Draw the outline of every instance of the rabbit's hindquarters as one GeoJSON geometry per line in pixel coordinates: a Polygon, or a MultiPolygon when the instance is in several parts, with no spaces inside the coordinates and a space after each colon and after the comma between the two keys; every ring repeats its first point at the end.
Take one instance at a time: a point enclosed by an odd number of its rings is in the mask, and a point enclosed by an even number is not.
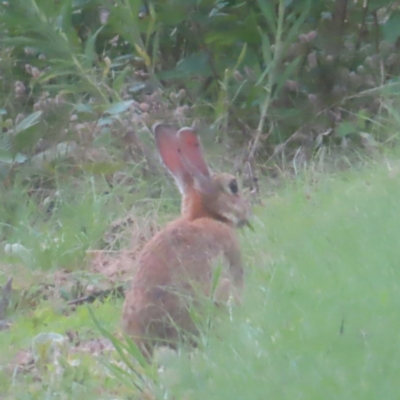
{"type": "Polygon", "coordinates": [[[145,247],[138,260],[138,271],[132,287],[126,298],[123,313],[124,330],[150,352],[154,342],[169,345],[182,338],[182,333],[196,334],[198,330],[193,320],[194,311],[197,316],[205,299],[212,299],[218,303],[225,303],[232,297],[238,302],[243,285],[243,270],[238,240],[235,231],[225,224],[209,218],[201,218],[190,222],[183,219],[172,222],[167,228],[154,237],[145,247]],[[214,293],[213,288],[216,264],[222,268],[214,293]]]}

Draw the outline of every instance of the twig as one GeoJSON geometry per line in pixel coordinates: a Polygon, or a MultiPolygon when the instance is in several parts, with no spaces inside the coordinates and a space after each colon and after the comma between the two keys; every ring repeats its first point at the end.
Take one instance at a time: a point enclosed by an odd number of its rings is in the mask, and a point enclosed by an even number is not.
{"type": "Polygon", "coordinates": [[[122,285],[118,286],[118,287],[110,289],[97,291],[85,296],[67,302],[68,305],[81,305],[85,303],[92,303],[97,299],[103,299],[110,296],[111,295],[115,295],[119,297],[124,297],[125,293],[125,287],[122,285]]]}
{"type": "Polygon", "coordinates": [[[369,1],[368,0],[364,0],[362,8],[363,6],[362,20],[358,35],[356,46],[355,45],[356,50],[359,50],[360,46],[361,46],[362,38],[364,31],[366,23],[366,19],[368,14],[368,5],[369,1]]]}
{"type": "Polygon", "coordinates": [[[12,290],[12,284],[13,278],[11,277],[4,286],[1,290],[0,305],[0,320],[4,320],[6,317],[6,313],[10,300],[10,298],[12,290]]]}

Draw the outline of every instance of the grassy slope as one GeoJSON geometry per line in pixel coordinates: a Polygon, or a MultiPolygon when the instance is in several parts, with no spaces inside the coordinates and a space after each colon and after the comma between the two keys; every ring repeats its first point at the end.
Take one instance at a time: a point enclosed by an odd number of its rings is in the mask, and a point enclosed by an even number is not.
{"type": "MultiPolygon", "coordinates": [[[[309,186],[307,178],[287,186],[274,197],[267,200],[265,208],[256,210],[256,233],[243,233],[243,248],[248,266],[246,299],[243,308],[234,311],[232,318],[217,326],[204,349],[196,352],[189,359],[184,352],[166,362],[169,373],[161,377],[160,394],[165,390],[179,398],[189,391],[191,399],[312,399],[349,398],[354,399],[399,398],[400,346],[398,339],[400,327],[400,271],[399,267],[400,177],[380,166],[363,171],[346,173],[336,177],[324,176],[317,185],[309,186]]],[[[66,318],[44,300],[34,312],[15,315],[11,331],[0,333],[0,354],[9,354],[20,348],[26,348],[35,334],[45,331],[63,332],[72,328],[84,334],[93,330],[93,324],[83,307],[66,318]]],[[[82,387],[74,393],[75,398],[97,398],[102,383],[110,390],[101,390],[103,398],[124,397],[118,383],[91,374],[90,363],[86,362],[79,367],[79,373],[69,374],[57,388],[58,392],[71,394],[71,381],[81,376],[82,387]]],[[[45,387],[32,386],[28,379],[21,379],[18,386],[10,388],[10,374],[3,371],[0,383],[9,389],[11,398],[43,398],[45,387]]],[[[111,331],[119,318],[121,303],[117,301],[99,307],[96,313],[111,331]]]]}
{"type": "Polygon", "coordinates": [[[347,174],[335,179],[324,178],[313,190],[300,182],[286,189],[268,203],[267,207],[257,213],[260,219],[256,236],[247,235],[245,247],[249,268],[246,304],[231,321],[221,327],[223,341],[214,338],[204,353],[196,356],[191,368],[179,369],[182,375],[182,388],[195,387],[195,399],[213,398],[218,399],[311,399],[350,398],[354,399],[397,398],[400,388],[400,345],[397,337],[400,327],[400,271],[399,266],[400,186],[399,177],[390,177],[387,170],[375,170],[366,172],[347,174]]]}

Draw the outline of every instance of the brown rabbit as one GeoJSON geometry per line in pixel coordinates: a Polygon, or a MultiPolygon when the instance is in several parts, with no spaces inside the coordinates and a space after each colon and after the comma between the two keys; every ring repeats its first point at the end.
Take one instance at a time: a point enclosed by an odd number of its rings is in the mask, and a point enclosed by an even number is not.
{"type": "Polygon", "coordinates": [[[196,333],[196,327],[192,319],[189,309],[201,295],[209,297],[213,295],[216,302],[226,302],[231,296],[238,302],[243,285],[243,268],[238,239],[234,228],[247,224],[250,213],[250,206],[239,193],[235,177],[227,173],[211,174],[203,157],[201,146],[197,136],[191,128],[183,128],[178,131],[166,124],[158,124],[153,127],[158,150],[165,165],[173,176],[182,194],[182,204],[181,217],[170,223],[147,243],[137,259],[138,269],[131,288],[128,292],[124,303],[122,321],[124,330],[138,345],[145,354],[151,355],[156,343],[172,346],[179,340],[182,332],[196,333]],[[217,288],[212,295],[213,271],[219,260],[229,268],[223,268],[217,288]]]}

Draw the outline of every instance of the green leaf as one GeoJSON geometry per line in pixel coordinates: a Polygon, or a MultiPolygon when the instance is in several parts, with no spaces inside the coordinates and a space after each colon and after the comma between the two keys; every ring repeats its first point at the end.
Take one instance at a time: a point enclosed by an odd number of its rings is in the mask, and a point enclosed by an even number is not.
{"type": "Polygon", "coordinates": [[[277,24],[274,7],[274,2],[273,2],[269,0],[257,0],[257,2],[262,12],[264,17],[267,21],[272,31],[275,32],[277,28],[277,24]]]}
{"type": "Polygon", "coordinates": [[[92,34],[89,38],[86,43],[84,54],[85,55],[84,62],[84,66],[87,68],[91,68],[93,64],[96,60],[96,50],[95,46],[97,37],[99,33],[100,33],[104,26],[103,24],[93,35],[92,34]]]}
{"type": "Polygon", "coordinates": [[[256,83],[257,86],[263,83],[266,77],[274,67],[277,61],[276,57],[274,56],[273,58],[271,51],[266,49],[267,47],[270,49],[269,43],[269,39],[266,35],[262,35],[263,47],[263,54],[266,66],[256,83]]]}
{"type": "Polygon", "coordinates": [[[116,120],[111,117],[105,117],[103,118],[98,119],[97,124],[99,127],[108,126],[112,125],[114,122],[116,120]]]}
{"type": "Polygon", "coordinates": [[[209,45],[228,46],[232,46],[237,40],[235,36],[230,31],[226,32],[219,32],[212,31],[206,35],[205,38],[205,42],[208,46],[209,45]]]}
{"type": "Polygon", "coordinates": [[[267,66],[271,64],[272,60],[271,44],[269,38],[267,34],[262,34],[261,32],[262,44],[262,51],[264,64],[267,66]]]}
{"type": "Polygon", "coordinates": [[[112,104],[105,112],[106,114],[115,115],[122,113],[128,110],[131,105],[133,104],[133,100],[126,100],[128,101],[124,101],[112,104]]]}
{"type": "Polygon", "coordinates": [[[336,128],[336,134],[341,137],[344,137],[348,135],[357,131],[357,127],[352,122],[344,121],[343,120],[336,128]]]}
{"type": "Polygon", "coordinates": [[[384,40],[392,44],[395,44],[397,40],[400,35],[400,11],[393,11],[390,16],[389,18],[383,26],[382,29],[383,36],[384,40]]]}
{"type": "Polygon", "coordinates": [[[8,151],[4,149],[0,149],[0,163],[7,164],[12,164],[16,163],[17,164],[21,164],[25,162],[28,158],[25,154],[18,153],[14,156],[11,151],[8,151]]]}
{"type": "Polygon", "coordinates": [[[81,7],[82,7],[90,3],[93,0],[73,0],[73,2],[72,3],[74,8],[81,7]]]}
{"type": "Polygon", "coordinates": [[[64,1],[61,8],[61,12],[58,18],[57,19],[58,24],[57,28],[61,29],[64,32],[69,32],[73,29],[71,21],[71,16],[73,11],[72,8],[73,6],[71,0],[68,0],[64,1]]]}
{"type": "Polygon", "coordinates": [[[110,8],[110,14],[108,22],[108,25],[125,40],[129,42],[132,47],[136,45],[143,46],[142,40],[140,34],[140,29],[139,12],[141,1],[135,0],[123,1],[125,0],[115,0],[115,6],[110,8]]]}
{"type": "Polygon", "coordinates": [[[0,148],[0,163],[8,164],[12,164],[14,158],[12,152],[6,149],[2,148],[0,148]]]}
{"type": "Polygon", "coordinates": [[[187,57],[183,59],[177,64],[176,71],[181,73],[181,76],[191,76],[195,75],[200,76],[210,76],[212,72],[209,63],[209,57],[208,53],[204,51],[200,51],[200,52],[192,54],[187,57]]]}
{"type": "Polygon", "coordinates": [[[17,153],[14,158],[14,162],[17,163],[25,163],[23,162],[27,161],[28,157],[26,155],[19,153],[17,153]]]}
{"type": "Polygon", "coordinates": [[[162,21],[165,26],[172,27],[176,27],[184,22],[187,18],[187,14],[185,11],[185,7],[175,7],[173,12],[171,12],[171,7],[169,2],[165,2],[157,1],[157,20],[162,21]]]}
{"type": "Polygon", "coordinates": [[[93,113],[94,111],[91,105],[87,104],[80,103],[75,105],[74,106],[74,107],[77,112],[88,113],[93,113]]]}
{"type": "Polygon", "coordinates": [[[156,30],[153,36],[152,47],[152,58],[153,68],[157,63],[157,57],[159,53],[160,41],[160,34],[161,30],[160,28],[156,30]]]}
{"type": "Polygon", "coordinates": [[[377,11],[379,9],[385,7],[387,7],[389,2],[387,1],[389,0],[369,0],[367,4],[368,4],[368,8],[369,12],[377,11]]]}
{"type": "Polygon", "coordinates": [[[41,115],[42,115],[42,111],[38,111],[33,113],[19,123],[15,128],[15,133],[18,134],[30,128],[38,123],[41,115]]]}
{"type": "Polygon", "coordinates": [[[137,93],[146,88],[146,84],[140,82],[133,85],[134,86],[129,87],[128,91],[132,93],[137,93]]]}
{"type": "Polygon", "coordinates": [[[130,66],[126,66],[123,71],[120,73],[118,75],[115,79],[112,85],[113,90],[119,94],[122,89],[122,88],[125,78],[127,74],[131,70],[130,66]]]}
{"type": "Polygon", "coordinates": [[[240,53],[234,69],[235,71],[238,68],[243,61],[245,57],[247,50],[247,43],[244,43],[243,47],[242,48],[241,53],[240,53]]]}

